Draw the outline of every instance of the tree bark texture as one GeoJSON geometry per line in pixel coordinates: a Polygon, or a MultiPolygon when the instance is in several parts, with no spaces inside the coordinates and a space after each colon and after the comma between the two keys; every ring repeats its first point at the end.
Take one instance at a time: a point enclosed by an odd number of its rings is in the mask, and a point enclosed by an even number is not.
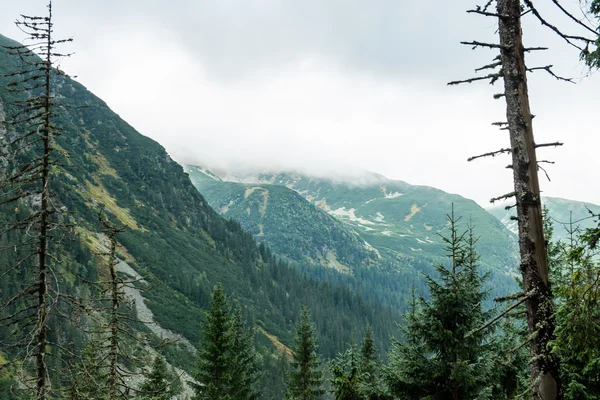
{"type": "Polygon", "coordinates": [[[559,364],[555,356],[550,353],[549,342],[553,338],[554,326],[552,293],[549,283],[548,265],[542,219],[542,213],[535,146],[528,94],[524,56],[525,52],[522,42],[521,15],[522,11],[520,0],[497,0],[497,12],[499,16],[499,31],[501,50],[501,67],[504,80],[508,127],[510,135],[518,225],[518,231],[524,292],[529,296],[526,301],[528,330],[531,337],[531,361],[530,368],[533,399],[553,400],[561,398],[561,385],[559,373],[559,364]]]}

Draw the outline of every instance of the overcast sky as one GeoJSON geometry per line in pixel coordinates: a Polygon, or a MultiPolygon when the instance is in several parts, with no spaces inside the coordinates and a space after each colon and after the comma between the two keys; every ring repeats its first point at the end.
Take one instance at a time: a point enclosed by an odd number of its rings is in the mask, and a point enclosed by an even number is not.
{"type": "MultiPolygon", "coordinates": [[[[491,122],[504,120],[504,102],[491,97],[501,89],[484,83],[455,87],[445,86],[448,81],[473,76],[473,69],[490,62],[496,54],[489,50],[473,50],[458,43],[462,40],[495,40],[496,21],[464,13],[479,0],[144,0],[54,0],[57,34],[76,39],[68,49],[77,53],[62,66],[140,132],[160,142],[176,160],[237,169],[295,168],[318,174],[366,169],[414,184],[428,185],[475,199],[485,207],[489,198],[511,191],[511,172],[504,168],[510,161],[505,156],[467,164],[467,157],[508,146],[508,134],[491,126],[491,122]]],[[[577,85],[560,83],[540,71],[529,76],[532,111],[536,116],[534,127],[536,142],[565,141],[563,149],[541,149],[537,158],[557,161],[547,168],[552,181],[542,180],[542,190],[547,195],[600,203],[599,128],[600,73],[585,78],[587,71],[578,59],[578,53],[530,20],[524,26],[526,46],[550,45],[551,51],[529,59],[530,66],[554,64],[557,73],[575,78],[577,85]]],[[[0,33],[21,41],[25,36],[12,25],[19,13],[44,14],[45,0],[0,1],[0,33]]],[[[537,4],[557,25],[572,26],[555,12],[550,0],[537,0],[537,4]]],[[[563,0],[564,4],[577,12],[579,0],[563,0]]]]}

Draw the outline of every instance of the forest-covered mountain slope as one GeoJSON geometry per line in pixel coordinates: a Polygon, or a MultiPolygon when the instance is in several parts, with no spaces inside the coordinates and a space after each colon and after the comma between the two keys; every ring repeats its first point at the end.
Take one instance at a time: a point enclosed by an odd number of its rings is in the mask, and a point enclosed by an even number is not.
{"type": "MultiPolygon", "coordinates": [[[[182,335],[194,345],[198,343],[200,322],[214,285],[220,281],[232,299],[242,305],[247,319],[256,322],[259,343],[274,350],[276,346],[291,344],[294,326],[302,305],[307,305],[312,311],[318,330],[322,353],[330,357],[342,350],[344,344],[361,335],[367,323],[372,326],[378,340],[384,349],[400,318],[398,312],[372,304],[349,289],[309,279],[274,257],[235,221],[225,219],[213,210],[195,188],[181,166],[172,160],[161,145],[139,133],[82,85],[65,76],[55,76],[53,81],[59,106],[56,123],[65,131],[57,140],[58,161],[65,166],[55,169],[52,189],[60,206],[66,210],[74,226],[74,240],[63,248],[70,260],[57,267],[66,288],[74,293],[82,291],[72,269],[83,276],[91,277],[104,274],[102,259],[96,252],[103,239],[99,234],[98,211],[103,210],[126,228],[118,237],[120,258],[128,265],[132,274],[139,273],[150,283],[161,282],[157,288],[143,293],[146,304],[161,327],[182,335]]],[[[10,78],[4,76],[0,81],[0,114],[10,118],[17,110],[15,103],[21,95],[5,90],[10,78]]],[[[0,74],[6,75],[19,71],[20,60],[0,47],[0,74]]],[[[171,355],[170,361],[189,370],[194,366],[193,356],[171,355]]],[[[15,279],[0,281],[0,289],[5,293],[17,284],[15,279]]],[[[0,270],[6,270],[11,260],[0,256],[0,270]]],[[[12,41],[0,35],[0,46],[15,45],[12,41]]],[[[3,208],[3,218],[13,211],[3,208]]]]}
{"type": "Polygon", "coordinates": [[[198,166],[187,165],[185,168],[194,184],[212,206],[224,216],[234,218],[258,239],[268,244],[275,253],[300,263],[299,267],[307,267],[302,262],[336,268],[340,272],[354,277],[336,277],[332,271],[321,272],[321,277],[335,281],[344,281],[366,295],[386,293],[378,301],[402,308],[409,291],[414,286],[419,290],[424,287],[421,272],[432,273],[434,263],[445,262],[444,244],[440,236],[447,233],[447,216],[454,206],[455,213],[462,216],[463,227],[470,222],[475,226],[475,234],[481,237],[477,246],[483,266],[492,272],[493,287],[501,293],[513,284],[512,272],[517,264],[517,249],[515,236],[495,218],[471,200],[430,187],[416,186],[367,172],[356,180],[361,184],[346,180],[317,178],[297,173],[256,174],[252,175],[220,173],[198,166]]]}
{"type": "MultiPolygon", "coordinates": [[[[568,229],[572,220],[574,229],[578,227],[582,230],[589,228],[594,228],[598,226],[598,221],[592,216],[600,214],[600,206],[595,204],[561,198],[547,197],[542,197],[542,205],[548,208],[548,213],[552,220],[554,228],[553,236],[554,240],[566,240],[569,236],[568,229]]],[[[497,218],[510,230],[515,233],[517,232],[517,221],[510,218],[516,216],[516,212],[514,207],[507,211],[504,206],[498,205],[488,209],[489,212],[497,218]]]]}
{"type": "Polygon", "coordinates": [[[196,166],[184,166],[194,184],[213,208],[226,217],[235,219],[258,240],[265,243],[278,254],[293,262],[318,265],[335,269],[341,272],[351,273],[355,267],[368,266],[375,262],[378,257],[377,251],[366,244],[353,229],[317,207],[293,190],[281,185],[254,183],[226,182],[211,172],[196,166]]]}

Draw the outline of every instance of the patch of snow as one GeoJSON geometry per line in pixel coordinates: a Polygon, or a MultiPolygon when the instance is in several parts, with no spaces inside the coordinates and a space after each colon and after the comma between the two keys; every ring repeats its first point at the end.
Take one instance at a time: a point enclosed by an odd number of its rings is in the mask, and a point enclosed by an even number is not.
{"type": "Polygon", "coordinates": [[[382,235],[383,233],[383,235],[391,237],[393,233],[393,232],[389,230],[385,230],[381,232],[382,235]]]}
{"type": "Polygon", "coordinates": [[[421,252],[424,251],[420,248],[416,249],[411,247],[411,250],[415,252],[421,252]]]}
{"type": "Polygon", "coordinates": [[[434,243],[434,241],[432,240],[427,236],[425,240],[427,243],[434,243]]]}
{"type": "Polygon", "coordinates": [[[384,196],[384,198],[389,199],[397,198],[398,197],[403,195],[403,193],[397,192],[387,192],[387,187],[385,186],[380,186],[380,190],[383,192],[384,196]]]}
{"type": "Polygon", "coordinates": [[[377,249],[372,246],[372,245],[365,241],[364,240],[364,245],[366,249],[373,251],[377,254],[378,258],[381,258],[381,255],[377,249]]]}
{"type": "Polygon", "coordinates": [[[375,217],[374,220],[378,222],[384,222],[384,217],[381,212],[377,212],[375,217]]]}
{"type": "Polygon", "coordinates": [[[344,207],[329,211],[333,215],[337,217],[344,218],[357,223],[361,225],[374,225],[374,223],[361,217],[357,217],[355,213],[356,209],[354,208],[347,209],[344,207]]]}
{"type": "Polygon", "coordinates": [[[383,196],[387,199],[391,199],[399,197],[403,195],[404,194],[399,192],[395,192],[393,193],[388,193],[383,196]]]}
{"type": "Polygon", "coordinates": [[[414,238],[416,239],[418,243],[423,244],[427,244],[427,242],[418,238],[414,238]]]}

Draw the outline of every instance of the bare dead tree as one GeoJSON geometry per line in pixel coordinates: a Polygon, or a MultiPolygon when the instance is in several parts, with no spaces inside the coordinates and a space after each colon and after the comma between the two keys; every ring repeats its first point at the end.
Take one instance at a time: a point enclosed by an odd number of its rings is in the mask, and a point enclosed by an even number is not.
{"type": "Polygon", "coordinates": [[[116,267],[118,259],[116,255],[117,245],[116,234],[122,232],[123,228],[118,227],[100,216],[100,221],[104,227],[109,239],[108,266],[110,277],[109,285],[110,307],[109,318],[106,327],[108,331],[108,353],[109,369],[108,382],[109,400],[118,399],[120,378],[119,369],[119,338],[122,327],[122,318],[120,309],[124,301],[124,295],[120,286],[124,283],[117,275],[116,267]]]}
{"type": "MultiPolygon", "coordinates": [[[[95,343],[90,342],[97,350],[99,357],[98,363],[95,367],[96,371],[107,371],[96,375],[92,370],[79,371],[79,379],[86,379],[92,377],[100,382],[95,386],[106,388],[108,400],[126,399],[131,397],[130,393],[137,393],[138,389],[132,385],[128,381],[135,373],[126,367],[140,362],[135,357],[127,351],[127,344],[137,343],[147,347],[149,343],[145,338],[138,334],[132,324],[139,323],[153,323],[149,321],[142,321],[132,314],[134,306],[124,293],[126,288],[143,291],[152,289],[155,285],[146,285],[142,278],[126,280],[120,275],[118,269],[119,259],[117,254],[119,246],[117,236],[126,229],[114,223],[100,211],[99,216],[99,221],[102,227],[102,232],[106,237],[106,251],[97,254],[105,258],[107,279],[99,279],[95,282],[87,282],[96,289],[97,296],[89,299],[81,299],[82,306],[88,315],[95,315],[97,322],[86,332],[90,335],[98,338],[95,343]],[[135,285],[139,283],[145,286],[135,285]]],[[[83,383],[74,381],[71,388],[70,398],[75,399],[83,398],[81,391],[77,392],[76,388],[83,383]]],[[[164,340],[159,346],[167,344],[164,340]]]]}
{"type": "Polygon", "coordinates": [[[52,77],[61,72],[55,67],[58,60],[67,55],[58,53],[55,48],[58,44],[71,41],[71,39],[56,40],[53,35],[52,5],[50,1],[47,16],[43,17],[22,15],[15,23],[26,34],[31,44],[5,47],[5,51],[21,61],[21,69],[4,77],[12,80],[6,87],[17,98],[13,105],[17,110],[3,122],[3,134],[0,138],[0,150],[6,171],[0,184],[0,206],[14,205],[14,218],[8,218],[5,225],[0,231],[1,236],[15,231],[20,241],[14,244],[15,252],[19,254],[17,261],[2,272],[2,277],[27,268],[32,278],[21,283],[21,289],[0,306],[2,326],[13,328],[7,336],[0,339],[1,344],[10,348],[21,348],[24,362],[35,358],[35,381],[33,385],[36,400],[45,400],[49,395],[50,386],[47,359],[48,338],[50,311],[55,309],[58,301],[58,292],[56,272],[51,265],[59,261],[51,248],[64,236],[59,210],[51,190],[51,183],[54,178],[53,170],[59,166],[54,158],[55,140],[61,131],[54,123],[56,102],[53,90],[52,77]]]}
{"type": "Polygon", "coordinates": [[[493,124],[510,133],[510,147],[472,157],[468,160],[511,153],[512,162],[508,167],[513,170],[514,190],[510,193],[494,198],[492,202],[513,197],[516,201],[521,264],[524,292],[516,304],[525,303],[531,354],[530,372],[532,385],[531,390],[534,399],[554,400],[562,399],[559,362],[551,351],[549,343],[553,337],[555,328],[552,291],[550,287],[547,255],[544,236],[536,148],[563,145],[559,143],[536,144],[534,139],[527,83],[527,73],[541,70],[561,81],[572,82],[554,73],[551,65],[528,67],[525,62],[525,55],[529,52],[547,50],[545,47],[525,47],[523,43],[521,19],[526,15],[532,17],[584,54],[589,45],[593,44],[598,35],[598,31],[576,18],[560,4],[559,0],[552,0],[553,4],[563,13],[575,21],[576,26],[585,30],[591,37],[567,34],[548,21],[535,7],[533,0],[491,0],[467,12],[493,18],[498,21],[499,43],[486,43],[477,41],[461,42],[474,48],[488,48],[498,53],[491,63],[475,71],[496,70],[486,75],[448,83],[452,85],[485,80],[494,85],[501,77],[505,85],[502,93],[494,95],[495,99],[504,98],[506,103],[506,121],[493,124]],[[491,8],[495,2],[496,9],[491,8]]]}

